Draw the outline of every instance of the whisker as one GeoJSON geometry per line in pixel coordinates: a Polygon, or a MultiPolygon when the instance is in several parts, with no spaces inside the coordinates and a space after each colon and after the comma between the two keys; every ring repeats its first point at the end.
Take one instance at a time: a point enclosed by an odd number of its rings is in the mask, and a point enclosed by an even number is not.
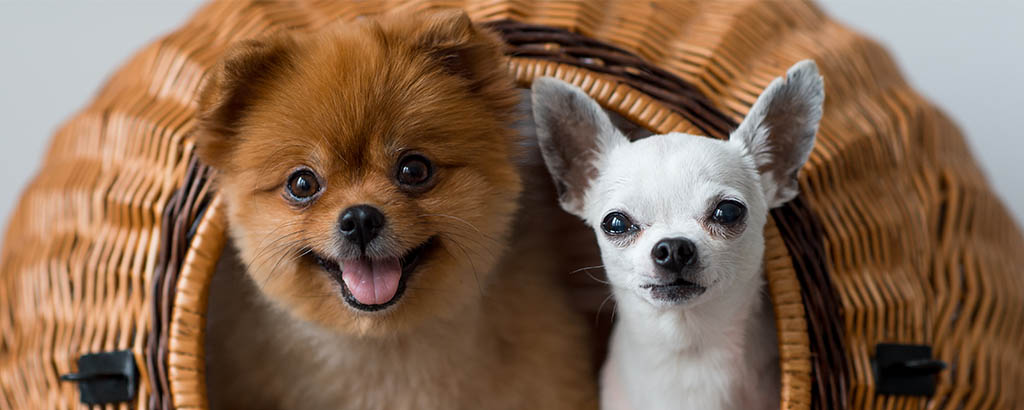
{"type": "Polygon", "coordinates": [[[289,263],[293,262],[312,253],[312,248],[307,248],[302,252],[294,255],[286,262],[289,263]]]}
{"type": "MultiPolygon", "coordinates": [[[[612,299],[614,295],[610,293],[602,302],[599,306],[599,308],[595,316],[595,326],[599,324],[600,315],[603,310],[603,308],[608,301],[612,299]]],[[[614,320],[615,308],[616,304],[613,300],[613,306],[612,317],[614,320]]]]}
{"type": "MultiPolygon", "coordinates": [[[[476,238],[468,236],[460,232],[448,231],[441,231],[441,233],[449,237],[449,240],[454,241],[457,239],[463,239],[461,240],[471,241],[476,238]]],[[[473,250],[477,251],[481,250],[486,252],[489,257],[493,260],[497,260],[497,255],[488,247],[474,247],[473,250]]],[[[479,252],[474,252],[475,255],[482,256],[479,252]]]]}
{"type": "Polygon", "coordinates": [[[292,237],[301,233],[300,231],[293,231],[274,238],[270,243],[266,243],[266,236],[256,248],[257,254],[267,249],[271,249],[281,241],[292,237]]]}
{"type": "Polygon", "coordinates": [[[271,269],[268,278],[278,274],[278,268],[283,261],[291,256],[291,250],[292,246],[288,246],[286,247],[282,247],[282,251],[277,259],[277,260],[271,269]]]}
{"type": "MultiPolygon", "coordinates": [[[[465,248],[457,241],[452,238],[449,241],[449,242],[460,248],[464,255],[465,255],[471,266],[478,290],[479,296],[483,299],[484,295],[479,279],[476,267],[472,257],[469,256],[465,248]]],[[[456,257],[449,252],[449,254],[453,259],[457,259],[456,257]]]]}
{"type": "Polygon", "coordinates": [[[286,227],[290,227],[298,225],[305,221],[296,220],[298,221],[291,221],[283,223],[264,235],[260,242],[257,246],[257,249],[263,245],[267,239],[271,238],[275,232],[281,229],[286,227]]]}
{"type": "Polygon", "coordinates": [[[603,265],[599,265],[584,267],[572,271],[568,274],[570,275],[583,271],[588,271],[594,269],[599,269],[604,268],[605,265],[601,264],[603,265]]]}
{"type": "Polygon", "coordinates": [[[287,250],[287,246],[291,245],[291,243],[281,243],[285,246],[271,247],[267,247],[258,251],[251,259],[247,260],[247,268],[252,271],[257,271],[263,268],[268,259],[274,257],[279,253],[287,250]]]}
{"type": "Polygon", "coordinates": [[[290,240],[294,239],[295,236],[300,234],[300,232],[293,232],[281,236],[275,239],[269,243],[263,246],[256,248],[256,253],[251,259],[252,262],[254,262],[260,258],[263,254],[267,252],[272,251],[279,249],[278,245],[282,243],[282,241],[290,240]]]}
{"type": "Polygon", "coordinates": [[[268,249],[254,257],[249,265],[253,271],[262,270],[271,259],[276,257],[276,260],[268,275],[260,282],[260,288],[263,288],[272,278],[278,274],[277,268],[281,262],[290,256],[295,256],[291,253],[296,246],[301,244],[303,240],[300,239],[280,244],[280,246],[272,249],[268,249]]]}
{"type": "Polygon", "coordinates": [[[605,265],[596,265],[598,266],[593,266],[580,268],[573,271],[568,275],[572,275],[579,272],[585,272],[588,277],[597,282],[607,285],[611,285],[611,283],[606,280],[599,279],[593,275],[590,271],[596,269],[604,268],[605,265]]]}
{"type": "Polygon", "coordinates": [[[462,218],[451,215],[433,213],[435,214],[426,214],[416,215],[420,218],[429,217],[439,217],[451,219],[461,223],[471,228],[476,231],[480,235],[496,243],[501,243],[498,240],[480,230],[480,229],[468,221],[462,218]]]}

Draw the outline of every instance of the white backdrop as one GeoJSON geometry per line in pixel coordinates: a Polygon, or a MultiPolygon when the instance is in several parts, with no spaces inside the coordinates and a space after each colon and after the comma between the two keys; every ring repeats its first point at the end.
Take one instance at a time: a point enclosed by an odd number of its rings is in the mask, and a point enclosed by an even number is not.
{"type": "MultiPolygon", "coordinates": [[[[831,15],[887,45],[912,83],[959,122],[987,175],[1019,221],[1024,221],[1024,133],[1019,122],[1024,102],[1024,23],[1024,2],[1012,0],[937,0],[823,0],[824,7],[831,15]]],[[[143,45],[178,26],[202,3],[197,0],[0,0],[0,178],[0,219],[5,227],[7,218],[24,185],[37,171],[48,139],[59,123],[81,108],[114,69],[143,45]]]]}

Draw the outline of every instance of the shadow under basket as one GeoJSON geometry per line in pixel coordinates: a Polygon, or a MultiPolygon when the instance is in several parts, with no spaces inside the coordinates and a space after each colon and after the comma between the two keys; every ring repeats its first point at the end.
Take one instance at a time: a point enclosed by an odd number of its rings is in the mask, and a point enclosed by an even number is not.
{"type": "MultiPolygon", "coordinates": [[[[606,108],[649,133],[681,132],[725,139],[765,86],[799,59],[815,59],[826,81],[826,104],[815,150],[801,173],[799,199],[773,212],[766,230],[765,272],[778,330],[783,409],[894,408],[1015,408],[1024,399],[1024,239],[973,160],[956,125],[907,85],[888,54],[873,42],[831,20],[812,3],[747,1],[455,1],[427,0],[400,5],[407,8],[462,7],[476,21],[499,32],[508,44],[508,71],[524,89],[538,76],[553,76],[581,87],[606,108]]],[[[211,276],[226,243],[226,221],[219,196],[211,186],[211,170],[195,159],[191,137],[197,92],[204,75],[232,42],[283,29],[306,31],[395,8],[389,1],[239,1],[210,2],[177,30],[147,46],[120,68],[92,101],[56,132],[40,172],[26,189],[10,221],[0,261],[0,410],[81,407],[85,397],[128,399],[106,408],[206,408],[204,329],[211,276]]],[[[593,282],[573,286],[593,289],[593,282]]]]}

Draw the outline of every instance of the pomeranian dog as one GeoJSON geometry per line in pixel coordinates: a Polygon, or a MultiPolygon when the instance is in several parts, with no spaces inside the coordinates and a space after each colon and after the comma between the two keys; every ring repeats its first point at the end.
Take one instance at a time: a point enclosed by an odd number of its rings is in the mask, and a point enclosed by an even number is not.
{"type": "Polygon", "coordinates": [[[764,287],[762,261],[764,249],[763,229],[770,209],[781,206],[798,194],[797,174],[811,152],[823,108],[824,84],[813,61],[799,62],[782,77],[771,82],[727,141],[677,133],[653,136],[630,142],[609,120],[597,103],[578,88],[551,78],[538,79],[532,87],[534,116],[542,154],[558,187],[562,208],[582,218],[597,234],[601,254],[619,311],[601,381],[602,409],[778,409],[780,377],[774,321],[764,287]]]}
{"type": "Polygon", "coordinates": [[[216,184],[226,204],[230,236],[239,258],[223,257],[211,288],[207,346],[209,397],[214,409],[596,409],[597,396],[586,332],[559,288],[545,231],[530,229],[543,223],[518,214],[522,181],[518,164],[524,144],[516,128],[519,95],[507,71],[500,38],[475,24],[461,10],[426,14],[395,13],[344,24],[313,34],[281,33],[235,45],[210,75],[201,94],[196,139],[198,156],[218,170],[216,184]]]}

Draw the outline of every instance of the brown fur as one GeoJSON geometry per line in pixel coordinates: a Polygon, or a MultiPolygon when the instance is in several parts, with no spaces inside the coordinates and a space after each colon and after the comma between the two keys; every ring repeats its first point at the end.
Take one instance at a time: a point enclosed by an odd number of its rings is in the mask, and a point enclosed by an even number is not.
{"type": "Polygon", "coordinates": [[[520,140],[512,126],[517,96],[505,69],[498,38],[471,23],[463,12],[446,12],[428,15],[391,15],[344,24],[314,35],[282,34],[238,44],[212,73],[201,96],[197,141],[200,158],[219,169],[218,183],[227,205],[230,233],[244,268],[225,257],[212,285],[208,348],[208,377],[212,405],[222,408],[370,409],[567,409],[596,407],[586,334],[566,305],[563,293],[554,285],[555,273],[542,231],[530,232],[545,221],[520,216],[513,230],[522,182],[518,166],[520,140]],[[388,217],[381,239],[397,252],[407,251],[434,235],[440,239],[409,280],[407,290],[395,306],[380,312],[360,312],[345,305],[336,283],[303,252],[307,249],[333,256],[340,240],[336,223],[341,210],[356,204],[374,204],[388,217]],[[394,184],[396,160],[407,149],[427,155],[436,166],[436,185],[423,192],[405,192],[394,184]],[[295,206],[284,199],[284,186],[291,172],[302,165],[317,171],[325,190],[307,206],[295,206]]]}

